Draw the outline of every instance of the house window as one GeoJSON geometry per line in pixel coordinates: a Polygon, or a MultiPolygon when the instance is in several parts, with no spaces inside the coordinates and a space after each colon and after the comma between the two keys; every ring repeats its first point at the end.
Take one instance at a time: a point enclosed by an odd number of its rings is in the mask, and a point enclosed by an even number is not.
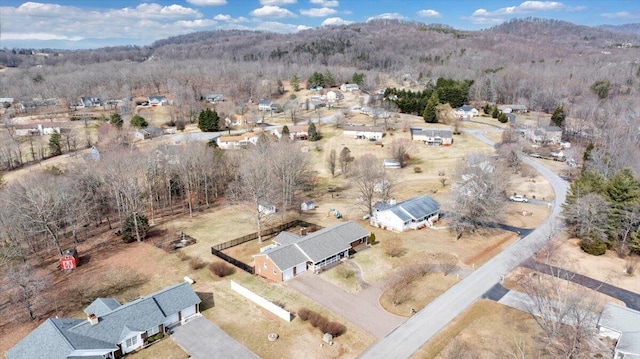
{"type": "Polygon", "coordinates": [[[136,336],[132,337],[127,339],[125,345],[126,343],[126,347],[131,347],[137,344],[138,340],[137,334],[136,336]]]}
{"type": "Polygon", "coordinates": [[[154,335],[159,333],[159,326],[157,326],[151,329],[147,330],[147,337],[150,337],[154,335]]]}
{"type": "Polygon", "coordinates": [[[276,274],[276,270],[274,267],[273,272],[273,274],[276,274]]]}

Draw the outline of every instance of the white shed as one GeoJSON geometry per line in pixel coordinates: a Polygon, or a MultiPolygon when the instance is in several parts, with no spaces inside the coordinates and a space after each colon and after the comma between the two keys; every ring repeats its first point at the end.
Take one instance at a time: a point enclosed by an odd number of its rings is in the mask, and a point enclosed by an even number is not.
{"type": "Polygon", "coordinates": [[[301,204],[301,210],[303,211],[307,211],[315,209],[315,201],[313,200],[308,200],[310,201],[306,201],[301,204]]]}

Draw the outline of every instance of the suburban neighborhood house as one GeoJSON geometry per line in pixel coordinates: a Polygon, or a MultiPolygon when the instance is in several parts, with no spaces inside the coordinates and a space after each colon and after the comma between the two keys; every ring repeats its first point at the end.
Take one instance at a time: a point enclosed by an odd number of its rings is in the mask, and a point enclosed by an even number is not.
{"type": "MultiPolygon", "coordinates": [[[[287,126],[289,130],[289,136],[291,140],[304,140],[308,139],[308,131],[309,125],[295,125],[293,126],[287,126]]],[[[272,133],[279,139],[282,138],[282,128],[275,128],[272,133]]]]}
{"type": "Polygon", "coordinates": [[[272,101],[270,100],[260,100],[258,106],[258,110],[261,111],[271,111],[276,110],[278,109],[278,105],[272,101]]]}
{"type": "Polygon", "coordinates": [[[461,117],[470,119],[471,118],[479,115],[479,111],[471,106],[467,105],[464,105],[460,107],[455,109],[455,113],[457,116],[461,116],[461,117]]]}
{"type": "Polygon", "coordinates": [[[149,105],[152,106],[163,106],[163,105],[168,103],[168,101],[166,97],[164,96],[149,96],[148,101],[149,105]]]}
{"type": "Polygon", "coordinates": [[[326,97],[327,101],[331,103],[338,102],[342,100],[344,100],[344,94],[341,92],[337,90],[329,90],[328,92],[327,90],[326,97]]]}
{"type": "Polygon", "coordinates": [[[45,127],[41,124],[39,124],[35,127],[32,125],[15,125],[14,127],[16,136],[29,136],[36,135],[41,136],[46,135],[50,135],[56,133],[60,135],[61,131],[60,127],[45,127]]]}
{"type": "Polygon", "coordinates": [[[561,127],[555,126],[544,126],[533,130],[531,130],[529,134],[529,138],[531,142],[543,144],[560,144],[561,142],[563,131],[561,127]]]}
{"type": "Polygon", "coordinates": [[[359,90],[359,86],[357,84],[353,83],[345,83],[340,86],[340,90],[344,92],[350,92],[354,91],[359,90]]]}
{"type": "Polygon", "coordinates": [[[410,131],[411,135],[411,139],[415,141],[421,141],[426,144],[432,146],[447,146],[453,144],[453,132],[450,130],[426,129],[418,128],[411,128],[410,131]]]}
{"type": "Polygon", "coordinates": [[[378,140],[382,139],[384,134],[384,130],[383,126],[346,126],[343,130],[343,135],[348,136],[352,136],[356,139],[373,139],[378,140]]]}
{"type": "Polygon", "coordinates": [[[640,311],[635,310],[610,303],[605,305],[597,324],[598,333],[602,336],[608,337],[617,341],[614,351],[613,359],[635,359],[640,358],[640,311]]]}
{"type": "Polygon", "coordinates": [[[419,229],[427,226],[431,227],[439,218],[440,205],[431,197],[427,195],[413,198],[396,204],[393,200],[388,204],[383,202],[379,202],[374,205],[374,210],[370,220],[370,225],[387,230],[402,232],[411,229],[419,229]]]}
{"type": "Polygon", "coordinates": [[[157,292],[123,305],[113,298],[98,298],[84,310],[88,319],[58,318],[49,318],[19,342],[6,353],[7,359],[27,359],[42,358],[55,359],[88,358],[103,358],[116,359],[144,346],[149,338],[165,332],[167,328],[181,324],[190,318],[199,315],[199,307],[200,299],[186,281],[163,289],[157,292]]]}
{"type": "Polygon", "coordinates": [[[326,266],[348,256],[356,250],[367,246],[367,242],[370,234],[356,222],[348,221],[305,235],[299,236],[290,232],[282,232],[273,239],[274,244],[262,248],[261,253],[254,255],[254,269],[255,273],[275,282],[282,282],[294,277],[308,270],[316,272],[321,271],[326,266]]]}
{"type": "Polygon", "coordinates": [[[260,133],[252,132],[247,132],[242,134],[237,135],[225,136],[221,136],[216,139],[216,143],[220,149],[235,149],[246,148],[248,144],[256,145],[260,133]]]}
{"type": "Polygon", "coordinates": [[[507,104],[499,106],[498,105],[498,110],[506,114],[513,113],[524,113],[528,112],[528,110],[526,106],[517,104],[507,104]]]}
{"type": "Polygon", "coordinates": [[[223,102],[224,100],[224,95],[220,93],[211,93],[213,94],[208,94],[206,97],[206,101],[210,103],[214,103],[223,102]]]}

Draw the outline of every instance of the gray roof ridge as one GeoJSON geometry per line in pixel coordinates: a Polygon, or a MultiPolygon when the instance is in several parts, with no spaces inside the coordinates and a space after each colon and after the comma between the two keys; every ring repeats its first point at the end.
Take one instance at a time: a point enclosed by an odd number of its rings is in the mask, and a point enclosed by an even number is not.
{"type": "Polygon", "coordinates": [[[296,242],[292,244],[307,258],[307,259],[313,262],[312,258],[297,244],[301,242],[296,242]]]}
{"type": "Polygon", "coordinates": [[[46,318],[48,319],[44,322],[49,322],[55,329],[57,332],[69,346],[71,348],[74,350],[76,350],[76,348],[66,336],[61,329],[57,326],[52,318],[46,318]]]}

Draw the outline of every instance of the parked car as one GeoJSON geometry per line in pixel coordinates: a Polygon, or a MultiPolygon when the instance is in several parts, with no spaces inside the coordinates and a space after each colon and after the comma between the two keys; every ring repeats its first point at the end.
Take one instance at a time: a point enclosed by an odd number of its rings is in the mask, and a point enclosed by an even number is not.
{"type": "Polygon", "coordinates": [[[539,158],[543,157],[541,155],[536,153],[532,153],[531,155],[530,153],[530,156],[535,158],[539,158]]]}
{"type": "Polygon", "coordinates": [[[514,195],[509,197],[509,200],[515,202],[519,202],[528,203],[529,200],[524,196],[522,195],[514,195]]]}

